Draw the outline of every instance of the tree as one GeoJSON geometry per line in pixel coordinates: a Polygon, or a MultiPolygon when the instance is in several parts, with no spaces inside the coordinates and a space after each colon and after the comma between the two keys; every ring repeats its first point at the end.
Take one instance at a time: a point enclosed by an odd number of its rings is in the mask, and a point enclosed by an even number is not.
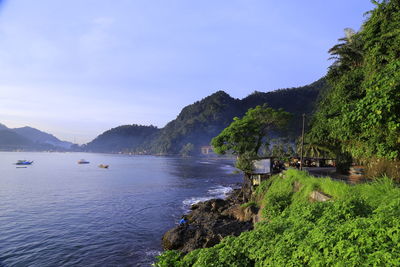
{"type": "Polygon", "coordinates": [[[376,5],[375,9],[369,13],[369,17],[365,22],[361,30],[357,33],[348,31],[346,38],[341,39],[341,43],[329,50],[336,60],[329,70],[327,78],[331,88],[320,104],[317,112],[314,117],[311,131],[309,135],[311,141],[317,144],[329,148],[338,155],[347,153],[357,160],[367,161],[374,157],[395,160],[400,160],[400,29],[400,0],[384,0],[379,2],[373,1],[376,5]]]}
{"type": "Polygon", "coordinates": [[[258,157],[261,147],[268,143],[268,139],[273,132],[277,132],[282,130],[286,127],[291,116],[289,113],[281,109],[275,110],[265,105],[261,106],[257,106],[248,110],[242,118],[235,117],[232,123],[226,128],[216,137],[212,139],[211,143],[216,153],[221,154],[227,153],[228,151],[238,156],[241,165],[246,165],[243,161],[247,162],[252,157],[258,157]],[[248,160],[244,160],[245,157],[248,160]]]}

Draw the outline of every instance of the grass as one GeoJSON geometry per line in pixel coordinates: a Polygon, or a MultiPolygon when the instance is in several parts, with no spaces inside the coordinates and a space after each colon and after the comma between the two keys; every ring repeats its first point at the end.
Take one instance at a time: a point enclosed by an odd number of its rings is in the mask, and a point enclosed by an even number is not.
{"type": "Polygon", "coordinates": [[[185,255],[172,251],[166,252],[159,257],[156,266],[257,266],[400,266],[400,189],[391,179],[384,177],[373,182],[353,186],[337,181],[333,181],[328,178],[317,178],[310,176],[305,172],[294,170],[288,170],[283,177],[275,176],[261,184],[254,194],[253,200],[247,205],[252,205],[256,202],[262,209],[264,220],[256,225],[255,230],[242,233],[239,237],[227,237],[219,244],[211,248],[199,249],[185,255]],[[333,197],[332,201],[311,203],[308,198],[313,190],[318,190],[333,197]],[[294,190],[294,184],[300,184],[299,190],[294,190]]]}

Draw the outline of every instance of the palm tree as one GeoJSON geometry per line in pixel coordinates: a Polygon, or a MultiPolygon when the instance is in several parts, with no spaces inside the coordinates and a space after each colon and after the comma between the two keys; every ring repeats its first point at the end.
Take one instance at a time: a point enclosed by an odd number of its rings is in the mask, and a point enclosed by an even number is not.
{"type": "Polygon", "coordinates": [[[350,28],[345,28],[345,37],[339,39],[340,43],[332,47],[328,52],[332,55],[329,59],[334,59],[335,61],[331,67],[332,68],[338,69],[336,70],[353,68],[361,66],[363,61],[363,44],[361,41],[360,34],[350,28]]]}

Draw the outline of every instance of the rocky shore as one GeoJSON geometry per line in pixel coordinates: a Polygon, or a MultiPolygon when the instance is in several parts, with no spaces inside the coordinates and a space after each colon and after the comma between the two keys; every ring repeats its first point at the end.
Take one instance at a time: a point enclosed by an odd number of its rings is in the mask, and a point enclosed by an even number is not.
{"type": "Polygon", "coordinates": [[[243,204],[248,201],[249,196],[251,193],[250,189],[244,185],[241,189],[234,190],[227,199],[214,199],[192,205],[191,210],[186,216],[188,221],[185,224],[174,227],[163,235],[162,240],[162,245],[165,250],[179,250],[186,254],[194,249],[211,247],[219,243],[224,237],[232,235],[236,236],[245,231],[252,230],[254,223],[258,221],[258,208],[254,206],[243,207],[243,204]]]}

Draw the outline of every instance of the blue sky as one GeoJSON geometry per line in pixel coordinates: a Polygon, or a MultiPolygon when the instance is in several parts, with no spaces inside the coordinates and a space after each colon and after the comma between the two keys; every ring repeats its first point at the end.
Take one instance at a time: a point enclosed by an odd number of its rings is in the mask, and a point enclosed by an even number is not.
{"type": "Polygon", "coordinates": [[[218,90],[224,90],[233,97],[243,98],[255,90],[266,91],[309,84],[323,76],[330,64],[327,51],[344,35],[343,28],[350,27],[358,30],[364,19],[363,14],[374,7],[368,0],[308,0],[304,1],[292,0],[273,1],[267,0],[123,0],[108,1],[102,0],[0,0],[0,122],[10,127],[31,126],[49,132],[62,139],[82,143],[89,141],[105,130],[124,124],[151,124],[162,127],[169,121],[175,118],[183,107],[205,97],[218,90]]]}

